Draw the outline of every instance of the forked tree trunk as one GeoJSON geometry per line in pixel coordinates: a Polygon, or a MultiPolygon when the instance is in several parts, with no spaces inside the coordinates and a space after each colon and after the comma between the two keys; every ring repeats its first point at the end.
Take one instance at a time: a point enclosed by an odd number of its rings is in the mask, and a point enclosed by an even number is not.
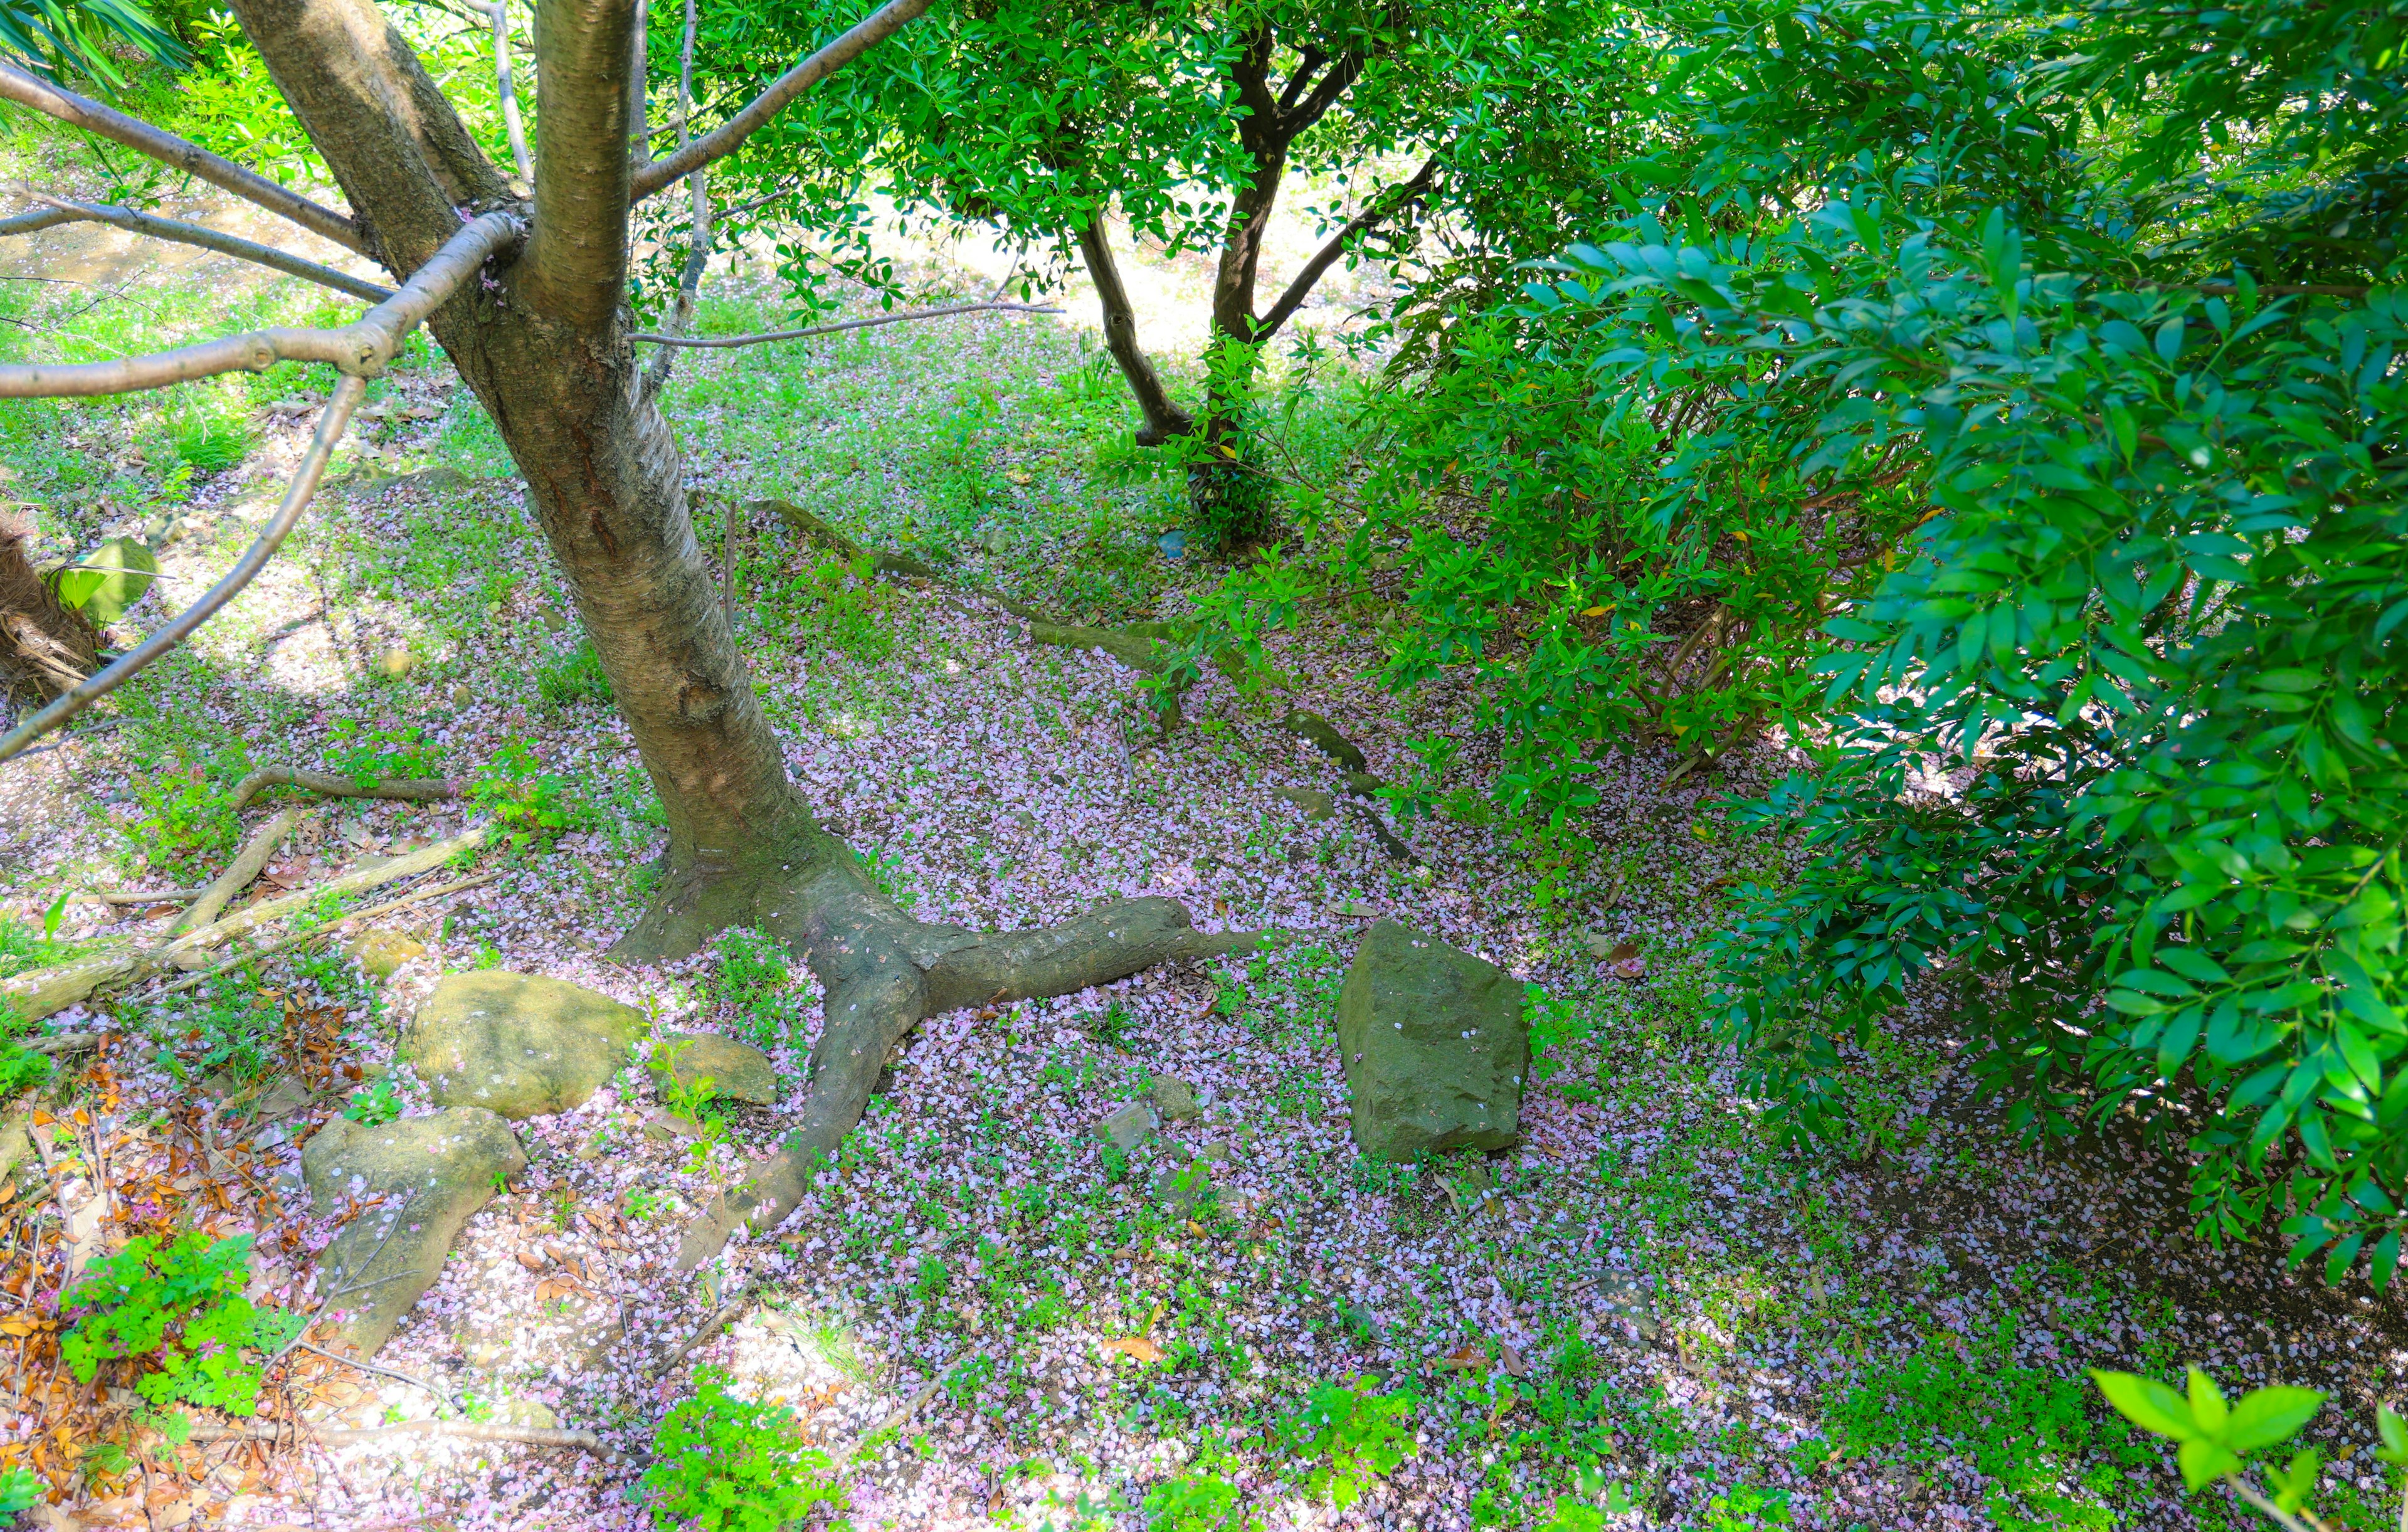
{"type": "Polygon", "coordinates": [[[486,408],[525,479],[536,511],[666,814],[668,878],[653,905],[614,950],[635,959],[685,954],[730,923],[758,924],[803,957],[825,991],[825,1017],[803,1126],[693,1227],[681,1258],[689,1267],[715,1253],[742,1222],[781,1219],[815,1163],[852,1129],[894,1045],[926,1015],[976,1003],[1070,992],[1167,961],[1238,950],[1255,938],[1198,934],[1175,900],[1130,899],[1047,930],[991,936],[913,922],[879,892],[855,853],[815,823],[791,781],[693,532],[679,452],[625,336],[633,0],[550,0],[538,10],[538,124],[535,207],[528,210],[467,136],[417,60],[366,0],[235,0],[239,17],[396,278],[422,261],[470,214],[506,207],[533,215],[534,232],[518,260],[455,297],[430,323],[438,342],[486,408]]]}

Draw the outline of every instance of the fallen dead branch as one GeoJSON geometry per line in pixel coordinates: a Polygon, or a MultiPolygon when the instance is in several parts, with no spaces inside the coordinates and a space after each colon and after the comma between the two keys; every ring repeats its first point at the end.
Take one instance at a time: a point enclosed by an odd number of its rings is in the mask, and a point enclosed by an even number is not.
{"type": "MultiPolygon", "coordinates": [[[[315,1440],[331,1445],[358,1443],[413,1436],[435,1436],[459,1439],[602,1452],[600,1438],[591,1430],[507,1425],[464,1421],[426,1420],[367,1427],[309,1430],[315,1440]]],[[[208,1444],[229,1440],[277,1441],[282,1438],[276,1426],[195,1424],[189,1440],[208,1444]]]]}
{"type": "Polygon", "coordinates": [[[234,862],[204,889],[196,900],[169,924],[164,938],[170,940],[187,931],[211,923],[235,895],[250,885],[265,868],[276,850],[300,823],[303,810],[290,808],[277,816],[243,847],[234,862]]]}
{"type": "Polygon", "coordinates": [[[325,796],[357,797],[422,802],[445,800],[460,796],[459,783],[444,779],[357,778],[346,775],[306,770],[285,766],[267,766],[253,771],[236,785],[232,809],[238,813],[262,792],[272,786],[293,786],[325,796]]]}
{"type": "Polygon", "coordinates": [[[494,881],[501,874],[494,871],[430,887],[344,916],[330,925],[294,933],[247,952],[238,956],[165,986],[155,993],[160,995],[178,993],[240,967],[262,957],[329,935],[336,925],[384,914],[408,906],[494,881]]]}
{"type": "Polygon", "coordinates": [[[25,1021],[36,1021],[89,997],[102,988],[139,982],[183,954],[204,952],[261,924],[288,916],[326,895],[357,892],[410,878],[440,866],[455,855],[480,848],[488,838],[489,827],[481,825],[373,868],[360,869],[309,889],[258,903],[156,949],[127,949],[73,965],[34,971],[0,981],[0,1000],[25,1021]]]}

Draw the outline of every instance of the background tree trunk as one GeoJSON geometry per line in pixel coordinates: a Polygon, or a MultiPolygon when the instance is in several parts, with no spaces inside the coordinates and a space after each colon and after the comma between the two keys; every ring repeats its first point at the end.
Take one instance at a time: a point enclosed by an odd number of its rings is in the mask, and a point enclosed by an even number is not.
{"type": "Polygon", "coordinates": [[[0,515],[0,692],[21,703],[37,705],[68,690],[98,667],[97,636],[82,616],[61,606],[50,585],[32,568],[25,547],[32,530],[13,519],[0,515]]]}

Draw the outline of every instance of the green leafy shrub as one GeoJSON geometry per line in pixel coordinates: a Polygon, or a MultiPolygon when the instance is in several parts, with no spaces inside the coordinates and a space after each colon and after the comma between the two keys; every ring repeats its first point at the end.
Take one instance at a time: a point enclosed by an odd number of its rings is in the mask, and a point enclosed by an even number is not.
{"type": "Polygon", "coordinates": [[[1355,1504],[1371,1483],[1398,1468],[1416,1449],[1413,1418],[1418,1403],[1410,1392],[1378,1395],[1369,1377],[1358,1377],[1350,1383],[1325,1382],[1316,1386],[1292,1413],[1279,1423],[1276,1435],[1288,1453],[1309,1465],[1309,1493],[1326,1497],[1341,1510],[1355,1504]]]}
{"type": "Polygon", "coordinates": [[[307,1316],[257,1307],[242,1296],[252,1242],[249,1235],[210,1241],[188,1232],[163,1248],[157,1237],[136,1237],[119,1253],[96,1261],[84,1279],[61,1300],[64,1311],[83,1310],[61,1340],[61,1355],[79,1381],[90,1384],[107,1361],[135,1363],[134,1390],[153,1407],[182,1402],[246,1416],[255,1412],[262,1379],[261,1363],[245,1353],[275,1351],[300,1332],[307,1316]]]}
{"type": "Polygon", "coordinates": [[[799,1425],[789,1407],[749,1401],[726,1392],[727,1376],[722,1369],[705,1368],[697,1373],[695,1396],[672,1409],[656,1432],[652,1445],[655,1460],[639,1481],[656,1513],[672,1525],[702,1527],[703,1532],[782,1532],[819,1511],[841,1511],[847,1498],[825,1452],[802,1444],[799,1425]]]}
{"type": "Polygon", "coordinates": [[[467,795],[474,806],[494,818],[509,846],[522,850],[538,841],[552,838],[578,822],[566,780],[546,770],[524,739],[513,739],[505,744],[471,779],[467,795]]]}
{"type": "Polygon", "coordinates": [[[333,771],[350,776],[363,785],[380,778],[423,779],[441,775],[440,758],[421,726],[388,723],[369,724],[354,719],[340,719],[331,724],[327,756],[333,771]]]}
{"type": "Polygon", "coordinates": [[[1243,1501],[1240,1489],[1224,1475],[1208,1468],[1200,1468],[1159,1483],[1147,1493],[1140,1508],[1148,1532],[1257,1532],[1264,1523],[1243,1501]]]}
{"type": "Polygon", "coordinates": [[[580,705],[608,708],[612,700],[611,688],[591,642],[581,642],[573,650],[553,657],[538,669],[536,679],[538,694],[546,705],[560,708],[580,705]]]}
{"type": "Polygon", "coordinates": [[[127,785],[141,811],[128,829],[129,842],[141,850],[153,866],[165,870],[200,871],[222,857],[237,838],[239,823],[232,809],[231,783],[249,769],[247,758],[236,752],[221,752],[207,764],[175,759],[131,777],[127,785]]]}

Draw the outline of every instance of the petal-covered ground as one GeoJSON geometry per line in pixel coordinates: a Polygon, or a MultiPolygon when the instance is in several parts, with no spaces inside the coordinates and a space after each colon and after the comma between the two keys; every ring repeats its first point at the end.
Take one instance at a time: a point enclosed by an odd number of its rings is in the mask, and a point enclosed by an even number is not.
{"type": "MultiPolygon", "coordinates": [[[[10,1183],[0,1335],[22,1348],[0,1398],[0,1459],[38,1468],[76,1518],[122,1525],[635,1526],[665,1417],[706,1385],[789,1407],[836,1514],[859,1526],[2173,1526],[2243,1525],[2223,1492],[2186,1497],[2165,1453],[2101,1410],[2085,1367],[2326,1388],[2327,1520],[2371,1528],[2397,1514],[2366,1443],[2408,1360],[2400,1299],[2289,1271],[2271,1243],[2216,1251],[2187,1236],[2181,1148],[2121,1134],[2038,1147],[2018,1138],[1961,1068],[1944,986],[1861,1053],[1851,1136],[1811,1150],[1775,1144],[1711,1028],[1702,947],[1739,885],[1783,876],[1784,842],[1736,828],[1720,805],[1784,769],[1775,750],[1668,785],[1669,752],[1601,751],[1596,808],[1557,827],[1496,814],[1470,692],[1451,680],[1399,698],[1377,685],[1387,610],[1374,598],[1313,607],[1241,678],[1209,672],[1163,737],[1134,674],[1096,651],[1046,646],[976,590],[1002,591],[1085,623],[1178,617],[1211,574],[1163,555],[1180,500],[1114,440],[1127,412],[1093,342],[1067,322],[984,319],[681,360],[670,393],[707,553],[726,559],[738,628],[810,802],[922,918],[1010,929],[1142,893],[1181,898],[1205,927],[1276,933],[1262,954],[931,1020],[908,1040],[855,1136],[787,1224],[685,1279],[671,1265],[681,1225],[795,1120],[819,1011],[809,978],[748,932],[679,965],[624,966],[605,953],[642,904],[659,815],[489,427],[437,359],[422,355],[382,385],[320,514],[227,615],[59,745],[0,771],[0,873],[15,968],[164,926],[174,907],[58,900],[63,892],[197,885],[290,799],[227,807],[243,771],[268,763],[466,781],[451,803],[323,802],[266,869],[271,895],[435,841],[499,812],[520,832],[479,863],[495,881],[360,923],[334,905],[310,912],[329,934],[170,992],[163,980],[46,1024],[106,1042],[64,1058],[10,1183]],[[255,1425],[144,1458],[143,1406],[58,1366],[65,1261],[181,1228],[256,1236],[246,1288],[258,1304],[309,1314],[324,1302],[313,1259],[351,1208],[308,1205],[298,1149],[332,1115],[427,1106],[394,1048],[399,1027],[441,975],[486,966],[571,980],[642,1008],[656,1030],[714,1030],[764,1047],[784,1074],[777,1107],[669,1099],[636,1067],[574,1111],[518,1124],[529,1168],[480,1210],[372,1373],[302,1349],[279,1359],[255,1425]],[[1335,1038],[1335,996],[1363,930],[1399,920],[1497,964],[1526,986],[1540,1062],[1514,1148],[1398,1169],[1356,1153],[1335,1038]],[[1331,719],[1390,783],[1413,778],[1417,737],[1458,737],[1440,815],[1376,828],[1332,761],[1281,723],[1292,707],[1331,719]],[[957,588],[869,581],[772,517],[729,510],[757,496],[788,498],[861,538],[943,564],[957,588]],[[334,1431],[435,1417],[593,1434],[591,1445],[334,1431]],[[1171,1080],[1203,1107],[1123,1151],[1097,1125],[1171,1080]],[[380,980],[343,954],[365,924],[424,949],[380,980]],[[1169,1177],[1198,1164],[1209,1191],[1190,1201],[1169,1177]]],[[[126,623],[152,623],[230,564],[298,451],[317,379],[281,367],[203,399],[7,408],[0,451],[55,551],[131,529],[162,544],[167,584],[126,623]],[[179,409],[238,422],[242,460],[195,472],[179,409]]],[[[201,295],[158,290],[190,327],[306,315],[310,301],[265,285],[201,295]]],[[[733,331],[775,315],[730,281],[706,326],[733,331]]],[[[79,299],[12,295],[16,313],[60,324],[79,299]]]]}

